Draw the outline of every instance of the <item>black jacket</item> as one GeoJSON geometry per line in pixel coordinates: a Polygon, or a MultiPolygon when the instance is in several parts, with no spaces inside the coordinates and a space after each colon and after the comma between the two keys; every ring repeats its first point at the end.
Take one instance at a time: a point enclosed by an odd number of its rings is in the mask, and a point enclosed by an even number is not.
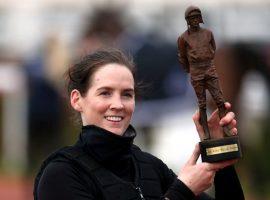
{"type": "MultiPolygon", "coordinates": [[[[136,166],[144,166],[145,162],[148,166],[138,169],[146,174],[155,174],[159,177],[156,180],[157,185],[160,185],[160,189],[154,189],[162,191],[160,197],[145,197],[145,199],[165,199],[165,196],[171,200],[206,199],[212,199],[204,193],[199,197],[195,197],[191,190],[183,183],[176,176],[163,162],[150,154],[141,151],[133,145],[133,140],[136,135],[135,131],[131,125],[123,136],[119,136],[97,127],[93,126],[86,126],[82,128],[82,132],[78,141],[72,148],[79,149],[92,160],[107,171],[124,181],[136,185],[139,181],[141,184],[143,180],[135,181],[143,177],[137,175],[142,172],[136,172],[136,166]],[[138,157],[143,159],[133,159],[138,157]]],[[[73,200],[81,200],[104,199],[101,189],[96,178],[79,167],[69,159],[65,158],[52,159],[41,172],[35,184],[36,188],[36,195],[39,200],[54,200],[58,199],[73,200]]],[[[244,199],[242,190],[233,166],[217,172],[215,179],[216,195],[216,199],[244,199]]],[[[142,184],[139,189],[144,193],[149,193],[152,188],[142,184]]],[[[148,175],[151,177],[155,175],[148,175]]]]}

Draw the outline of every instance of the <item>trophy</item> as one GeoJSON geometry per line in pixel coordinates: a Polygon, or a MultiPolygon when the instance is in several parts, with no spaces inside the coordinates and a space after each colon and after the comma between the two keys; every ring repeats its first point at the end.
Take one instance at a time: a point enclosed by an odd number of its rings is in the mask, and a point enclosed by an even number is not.
{"type": "Polygon", "coordinates": [[[201,153],[202,162],[216,162],[243,157],[242,156],[239,139],[239,137],[231,134],[228,127],[223,127],[223,138],[219,139],[211,139],[211,133],[210,133],[207,121],[206,104],[206,90],[208,90],[216,104],[218,108],[220,119],[226,115],[227,111],[224,104],[225,102],[219,84],[217,72],[213,61],[215,54],[216,47],[213,34],[210,30],[200,27],[200,23],[204,23],[200,9],[195,6],[189,6],[185,12],[185,18],[187,22],[187,29],[178,39],[178,58],[185,71],[190,74],[191,82],[197,96],[200,115],[200,124],[202,125],[204,132],[204,137],[199,144],[201,153]]]}

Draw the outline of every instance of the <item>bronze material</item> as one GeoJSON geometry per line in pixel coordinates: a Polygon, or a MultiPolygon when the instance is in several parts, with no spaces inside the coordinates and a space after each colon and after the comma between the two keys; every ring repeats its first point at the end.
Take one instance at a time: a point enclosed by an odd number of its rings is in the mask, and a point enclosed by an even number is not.
{"type": "Polygon", "coordinates": [[[213,61],[215,54],[216,46],[213,34],[210,30],[200,27],[200,23],[203,23],[203,20],[201,10],[195,6],[189,6],[185,12],[185,17],[188,27],[186,31],[179,37],[177,42],[178,46],[178,59],[186,72],[190,73],[191,83],[195,91],[198,100],[198,104],[200,112],[200,124],[202,125],[204,132],[203,140],[200,144],[201,152],[203,161],[212,162],[234,158],[238,158],[242,155],[238,136],[232,136],[227,126],[223,127],[224,138],[212,140],[208,125],[206,109],[206,90],[209,91],[218,108],[220,119],[226,115],[227,111],[225,107],[225,101],[220,87],[215,65],[213,61]],[[227,151],[227,147],[236,147],[238,148],[234,148],[236,152],[227,151]],[[205,152],[213,149],[217,152],[208,154],[205,152]]]}
{"type": "Polygon", "coordinates": [[[218,77],[213,61],[215,53],[216,47],[214,37],[211,31],[205,28],[201,28],[199,24],[203,22],[202,18],[201,11],[197,6],[191,6],[186,9],[185,16],[188,25],[188,29],[178,38],[178,55],[179,61],[185,70],[186,72],[190,73],[191,77],[191,82],[196,94],[198,101],[200,111],[201,123],[204,129],[205,135],[204,139],[210,139],[210,135],[207,123],[206,108],[206,89],[208,89],[216,104],[223,116],[226,114],[226,109],[223,109],[225,102],[219,84],[218,77]]]}

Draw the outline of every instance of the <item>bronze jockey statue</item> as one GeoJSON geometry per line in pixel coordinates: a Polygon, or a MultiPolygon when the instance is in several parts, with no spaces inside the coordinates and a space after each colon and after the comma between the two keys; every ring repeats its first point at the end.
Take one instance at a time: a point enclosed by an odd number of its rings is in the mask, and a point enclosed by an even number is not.
{"type": "MultiPolygon", "coordinates": [[[[198,100],[200,115],[200,122],[204,130],[205,136],[204,140],[207,140],[211,138],[209,130],[207,121],[206,104],[206,89],[208,89],[216,104],[219,110],[219,114],[220,118],[225,116],[226,112],[225,103],[219,84],[218,77],[215,66],[213,61],[215,54],[216,47],[214,38],[213,34],[210,30],[200,27],[200,23],[204,23],[203,22],[201,11],[197,6],[191,6],[186,9],[185,14],[185,18],[187,22],[188,28],[178,39],[178,58],[185,71],[190,74],[191,79],[191,83],[194,88],[198,100]]],[[[227,136],[231,135],[227,129],[224,129],[224,131],[227,136]]]]}

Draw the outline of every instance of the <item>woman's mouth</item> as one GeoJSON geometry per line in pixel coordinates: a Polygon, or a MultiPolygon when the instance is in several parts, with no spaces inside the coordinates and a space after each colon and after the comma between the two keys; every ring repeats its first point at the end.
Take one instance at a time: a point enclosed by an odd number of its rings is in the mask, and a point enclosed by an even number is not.
{"type": "Polygon", "coordinates": [[[122,118],[124,117],[118,116],[105,116],[105,119],[112,122],[119,122],[124,119],[122,118]]]}

